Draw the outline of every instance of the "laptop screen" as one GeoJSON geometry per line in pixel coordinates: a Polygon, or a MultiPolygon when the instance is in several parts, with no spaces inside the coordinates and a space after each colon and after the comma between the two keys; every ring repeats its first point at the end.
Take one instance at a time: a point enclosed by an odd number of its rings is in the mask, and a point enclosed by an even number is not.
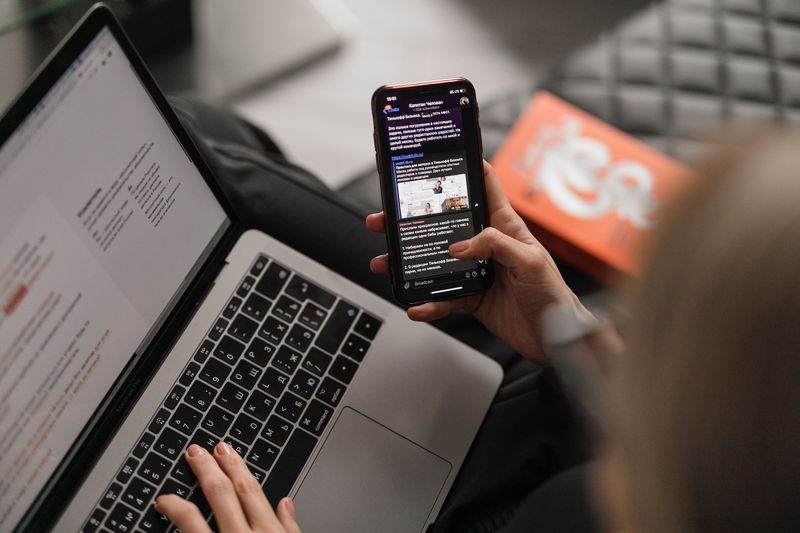
{"type": "Polygon", "coordinates": [[[0,531],[12,528],[42,488],[137,349],[142,346],[231,223],[228,217],[154,104],[110,30],[104,28],[0,148],[0,531]]]}

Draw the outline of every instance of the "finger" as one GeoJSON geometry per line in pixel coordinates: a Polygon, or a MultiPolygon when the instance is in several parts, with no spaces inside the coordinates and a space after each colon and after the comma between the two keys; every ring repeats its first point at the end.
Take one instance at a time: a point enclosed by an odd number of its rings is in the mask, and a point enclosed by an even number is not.
{"type": "Polygon", "coordinates": [[[389,260],[387,254],[382,254],[384,255],[377,256],[371,259],[370,264],[370,268],[373,273],[382,274],[388,273],[389,269],[389,260]]]}
{"type": "Polygon", "coordinates": [[[366,217],[365,224],[368,230],[374,232],[381,233],[385,233],[385,217],[384,212],[380,212],[371,214],[366,217]]]}
{"type": "Polygon", "coordinates": [[[284,497],[279,503],[277,507],[277,516],[287,533],[302,533],[296,521],[296,514],[293,501],[288,497],[284,497]]]}
{"type": "Polygon", "coordinates": [[[467,297],[450,300],[435,302],[430,302],[409,308],[407,312],[408,317],[413,320],[426,322],[443,318],[458,310],[465,309],[473,311],[475,306],[473,300],[467,297]]]}
{"type": "Polygon", "coordinates": [[[484,179],[487,197],[487,205],[490,215],[496,211],[511,206],[491,164],[484,160],[483,165],[484,179]]]}
{"type": "Polygon", "coordinates": [[[523,243],[501,232],[495,228],[489,227],[471,239],[450,245],[449,252],[453,257],[464,260],[480,260],[493,259],[505,267],[513,271],[526,273],[538,271],[542,265],[544,251],[540,247],[523,243]]]}
{"type": "Polygon", "coordinates": [[[258,530],[273,528],[278,525],[278,521],[259,483],[248,469],[242,458],[226,443],[220,441],[214,449],[214,457],[222,470],[233,484],[233,488],[250,526],[258,530]]]}
{"type": "Polygon", "coordinates": [[[160,495],[156,500],[156,510],[164,515],[182,531],[188,533],[211,533],[209,526],[196,505],[174,494],[160,495]]]}
{"type": "Polygon", "coordinates": [[[224,531],[246,531],[249,526],[231,481],[222,470],[215,459],[208,452],[194,443],[188,449],[186,454],[187,460],[198,481],[207,500],[215,516],[220,529],[224,531]]]}

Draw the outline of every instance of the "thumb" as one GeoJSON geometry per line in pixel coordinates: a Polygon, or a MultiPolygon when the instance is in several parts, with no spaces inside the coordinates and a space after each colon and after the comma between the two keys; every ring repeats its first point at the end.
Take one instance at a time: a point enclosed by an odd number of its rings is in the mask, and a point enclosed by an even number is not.
{"type": "Polygon", "coordinates": [[[296,521],[296,516],[294,504],[291,498],[285,496],[279,503],[277,507],[277,516],[281,524],[287,533],[302,533],[296,521]]]}
{"type": "Polygon", "coordinates": [[[453,257],[464,260],[476,260],[493,259],[498,263],[511,270],[521,270],[526,271],[541,265],[542,255],[537,247],[523,243],[505,234],[493,227],[489,227],[471,239],[450,245],[449,252],[453,257]]]}

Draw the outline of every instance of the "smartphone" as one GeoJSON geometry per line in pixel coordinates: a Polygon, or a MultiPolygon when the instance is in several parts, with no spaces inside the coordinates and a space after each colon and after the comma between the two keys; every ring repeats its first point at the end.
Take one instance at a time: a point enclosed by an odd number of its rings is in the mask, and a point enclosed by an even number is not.
{"type": "Polygon", "coordinates": [[[449,299],[486,291],[494,281],[491,261],[464,261],[453,258],[447,251],[451,244],[473,237],[489,224],[482,164],[483,159],[477,100],[473,85],[463,77],[426,82],[383,86],[375,91],[372,98],[376,163],[380,177],[391,275],[394,295],[399,304],[409,306],[431,301],[449,299]]]}

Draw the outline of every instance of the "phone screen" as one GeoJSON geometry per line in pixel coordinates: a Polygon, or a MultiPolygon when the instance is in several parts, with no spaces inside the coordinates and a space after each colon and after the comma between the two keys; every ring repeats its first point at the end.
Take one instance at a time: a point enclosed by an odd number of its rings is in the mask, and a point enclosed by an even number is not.
{"type": "Polygon", "coordinates": [[[402,302],[411,303],[448,298],[484,290],[491,284],[491,269],[486,262],[457,260],[449,255],[448,248],[452,243],[471,238],[487,225],[482,163],[482,153],[474,90],[467,80],[451,80],[447,82],[409,86],[385,87],[376,92],[373,102],[376,121],[378,154],[387,219],[396,297],[402,302]]]}

